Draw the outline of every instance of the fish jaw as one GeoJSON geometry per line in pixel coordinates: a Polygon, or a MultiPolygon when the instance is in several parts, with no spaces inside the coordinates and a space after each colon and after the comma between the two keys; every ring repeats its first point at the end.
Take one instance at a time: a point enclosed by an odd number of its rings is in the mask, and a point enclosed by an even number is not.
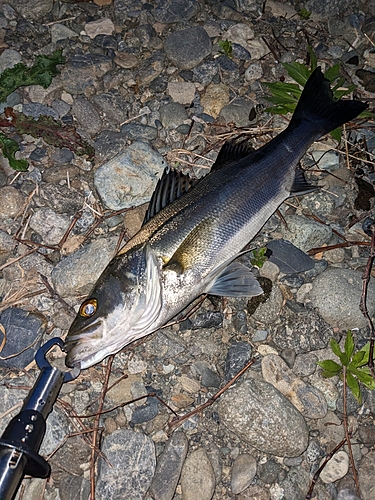
{"type": "Polygon", "coordinates": [[[158,320],[162,307],[162,293],[160,277],[160,265],[156,256],[148,246],[144,248],[132,250],[128,255],[113,259],[102,274],[89,297],[84,303],[93,299],[97,304],[97,309],[90,319],[78,313],[70,328],[65,344],[67,355],[65,362],[68,367],[80,366],[82,370],[88,368],[101,361],[106,357],[117,352],[130,343],[154,331],[161,324],[158,320]]]}

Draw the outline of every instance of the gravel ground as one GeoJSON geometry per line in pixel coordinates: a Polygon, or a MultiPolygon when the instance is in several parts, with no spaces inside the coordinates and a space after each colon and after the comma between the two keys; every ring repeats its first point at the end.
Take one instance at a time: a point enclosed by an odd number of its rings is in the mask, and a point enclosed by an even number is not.
{"type": "MultiPolygon", "coordinates": [[[[286,119],[264,112],[266,87],[261,84],[288,76],[282,62],[306,61],[307,45],[311,44],[322,66],[341,62],[343,75],[357,86],[357,96],[370,102],[375,96],[374,74],[375,4],[359,0],[299,1],[224,0],[98,0],[90,1],[8,0],[0,9],[0,72],[20,62],[31,64],[35,56],[62,49],[66,61],[48,89],[33,85],[15,90],[2,105],[32,117],[51,116],[65,126],[74,125],[81,137],[95,150],[94,160],[36,138],[7,129],[20,146],[19,157],[29,160],[29,171],[17,174],[0,158],[0,295],[1,359],[0,410],[2,431],[38,375],[33,358],[38,347],[53,336],[64,337],[80,304],[120,244],[138,231],[155,185],[167,163],[198,178],[208,173],[223,140],[245,132],[257,148],[286,126],[286,119]],[[231,41],[232,54],[226,54],[220,41],[231,41]],[[308,20],[297,14],[303,8],[312,13],[308,20]]],[[[373,210],[373,156],[375,137],[370,123],[347,129],[349,157],[330,136],[315,144],[303,160],[310,180],[322,189],[284,204],[252,243],[257,249],[268,245],[272,257],[256,272],[266,293],[256,300],[206,298],[197,312],[116,354],[109,371],[107,361],[82,372],[78,379],[63,386],[58,403],[48,419],[48,430],[41,451],[53,467],[50,480],[26,479],[17,499],[90,499],[90,480],[95,483],[97,499],[196,500],[223,499],[304,500],[320,463],[343,438],[343,387],[340,378],[324,379],[316,361],[335,358],[328,344],[332,337],[340,341],[350,327],[359,349],[368,339],[367,324],[358,307],[369,248],[362,245],[335,248],[308,256],[309,249],[344,241],[369,242],[360,221],[373,210]],[[208,401],[256,355],[256,361],[220,399],[175,427],[169,426],[175,412],[182,416],[208,401]],[[101,453],[92,475],[91,429],[99,425],[101,453]],[[102,405],[108,411],[99,418],[94,415],[102,405]],[[106,376],[109,390],[102,393],[106,376]]],[[[316,483],[312,499],[375,499],[373,476],[375,464],[375,396],[363,387],[361,405],[348,393],[347,413],[352,432],[352,448],[361,491],[357,492],[346,444],[328,463],[316,483]]],[[[374,314],[375,285],[369,281],[368,310],[374,314]]],[[[64,358],[59,350],[51,355],[59,364],[64,358]]]]}

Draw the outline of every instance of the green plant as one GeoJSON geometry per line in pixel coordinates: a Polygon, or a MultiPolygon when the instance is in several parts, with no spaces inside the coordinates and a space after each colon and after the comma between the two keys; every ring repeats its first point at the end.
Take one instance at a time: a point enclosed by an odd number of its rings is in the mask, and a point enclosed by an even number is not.
{"type": "Polygon", "coordinates": [[[307,20],[310,18],[311,14],[311,12],[304,8],[302,8],[299,12],[298,10],[298,14],[302,19],[307,20]]]}
{"type": "Polygon", "coordinates": [[[267,249],[266,247],[261,247],[263,248],[251,250],[251,254],[250,261],[253,266],[258,268],[262,268],[267,259],[266,253],[267,249]]]}
{"type": "MultiPolygon", "coordinates": [[[[295,109],[302,92],[302,90],[312,72],[316,69],[318,65],[316,56],[309,46],[310,63],[310,67],[297,62],[287,63],[282,63],[289,75],[296,83],[278,82],[263,82],[270,91],[272,95],[264,98],[275,105],[264,110],[274,114],[280,114],[293,113],[295,109]]],[[[344,87],[345,80],[340,73],[340,64],[338,63],[326,69],[324,75],[329,81],[331,85],[333,94],[335,99],[339,99],[351,93],[356,87],[354,84],[344,87]]],[[[342,133],[340,127],[331,132],[332,137],[340,141],[342,133]]],[[[359,117],[373,117],[372,112],[364,111],[359,117]]]]}
{"type": "Polygon", "coordinates": [[[371,390],[375,390],[375,382],[367,365],[369,360],[369,355],[370,343],[368,343],[360,350],[356,352],[353,337],[351,331],[349,330],[346,337],[343,352],[336,340],[331,339],[330,344],[332,351],[339,358],[341,365],[333,360],[325,360],[317,363],[323,369],[322,373],[323,377],[328,378],[338,375],[343,380],[344,371],[346,378],[346,383],[349,388],[359,403],[361,403],[362,399],[360,384],[361,383],[371,390]]]}
{"type": "Polygon", "coordinates": [[[27,171],[28,167],[28,162],[23,159],[15,159],[15,153],[19,150],[19,146],[17,142],[12,139],[8,138],[4,133],[0,133],[0,149],[4,157],[8,159],[9,163],[9,166],[15,170],[20,171],[27,171]]]}
{"type": "Polygon", "coordinates": [[[218,44],[221,49],[219,52],[227,56],[227,57],[231,57],[233,49],[232,44],[228,39],[224,40],[220,40],[219,39],[218,44]]]}

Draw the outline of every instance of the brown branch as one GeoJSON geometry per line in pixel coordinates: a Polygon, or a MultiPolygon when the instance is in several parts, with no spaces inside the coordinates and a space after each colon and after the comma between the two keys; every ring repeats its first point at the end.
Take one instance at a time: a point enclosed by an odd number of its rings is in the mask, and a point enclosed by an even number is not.
{"type": "Polygon", "coordinates": [[[319,247],[308,250],[307,254],[312,255],[314,255],[318,253],[338,248],[344,248],[354,246],[368,246],[372,245],[368,242],[358,241],[353,242],[347,241],[346,242],[340,243],[334,245],[330,245],[323,247],[319,247]]]}
{"type": "Polygon", "coordinates": [[[68,312],[74,316],[76,315],[76,312],[73,307],[68,304],[53,288],[49,283],[47,277],[46,277],[40,273],[39,274],[43,283],[51,295],[52,299],[58,300],[68,312]]]}

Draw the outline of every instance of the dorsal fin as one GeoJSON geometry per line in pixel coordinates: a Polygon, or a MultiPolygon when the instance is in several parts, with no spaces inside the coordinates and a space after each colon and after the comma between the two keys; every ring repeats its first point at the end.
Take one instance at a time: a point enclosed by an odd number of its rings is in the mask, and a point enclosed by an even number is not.
{"type": "Polygon", "coordinates": [[[225,142],[219,152],[215,162],[211,167],[211,171],[218,170],[228,164],[246,157],[255,151],[253,147],[249,143],[247,138],[238,140],[238,138],[233,140],[225,142]]]}
{"type": "Polygon", "coordinates": [[[176,170],[166,167],[162,175],[157,184],[150,201],[149,206],[144,218],[143,225],[147,222],[164,208],[180,197],[192,187],[196,185],[199,179],[193,179],[188,175],[186,175],[176,170]]]}

